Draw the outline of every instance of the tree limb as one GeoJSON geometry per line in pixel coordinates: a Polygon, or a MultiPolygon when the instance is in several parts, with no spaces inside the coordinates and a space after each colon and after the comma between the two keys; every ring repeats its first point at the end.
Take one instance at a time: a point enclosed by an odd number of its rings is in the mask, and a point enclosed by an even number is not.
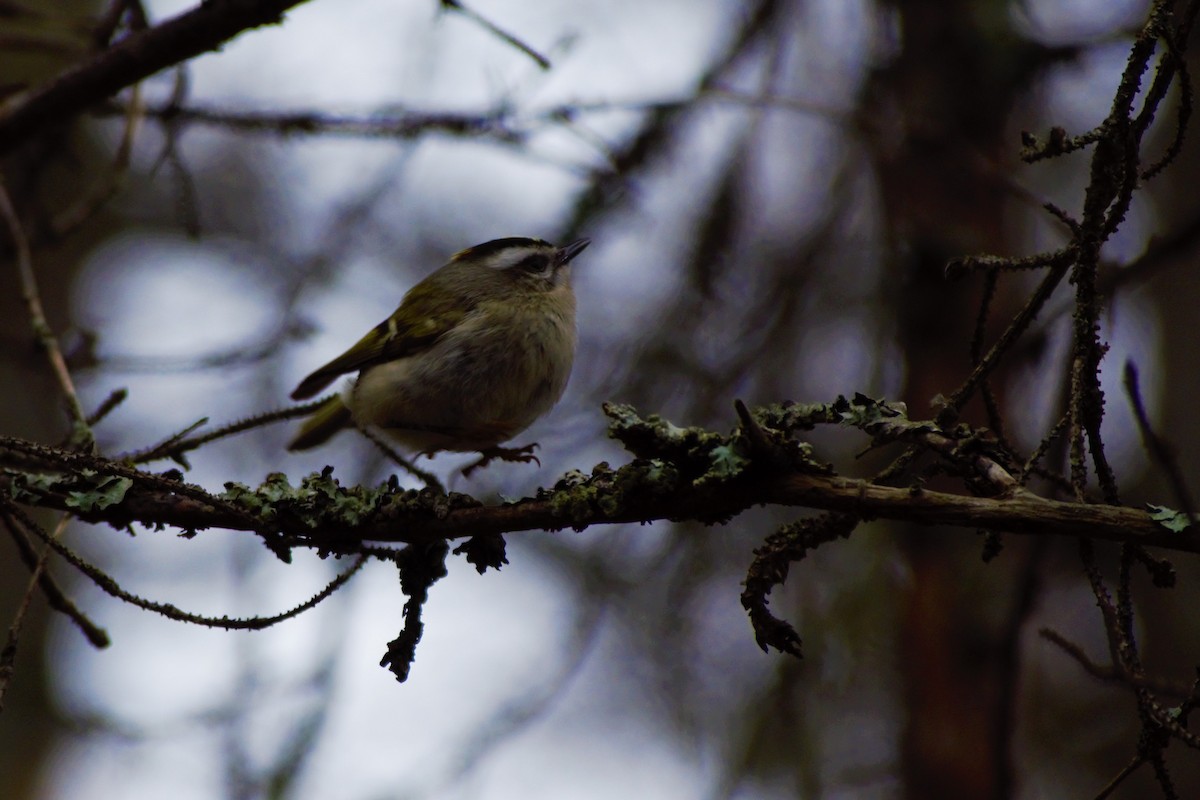
{"type": "MultiPolygon", "coordinates": [[[[397,490],[389,500],[355,525],[337,520],[316,523],[293,513],[257,518],[170,491],[168,487],[132,485],[120,502],[83,511],[70,505],[71,494],[64,490],[45,493],[35,505],[75,512],[83,520],[123,526],[133,522],[149,526],[165,525],[188,530],[219,528],[283,535],[290,545],[345,551],[367,541],[422,543],[488,534],[569,528],[580,530],[594,525],[664,520],[725,521],[756,505],[778,505],[840,511],[868,518],[904,520],[929,525],[961,526],[974,536],[977,529],[1129,542],[1183,552],[1200,553],[1200,532],[1173,532],[1154,521],[1149,512],[1129,507],[1052,501],[1020,489],[1006,497],[976,497],[922,489],[881,486],[852,478],[798,472],[767,474],[753,469],[720,485],[656,483],[646,476],[646,463],[640,459],[615,471],[599,466],[592,476],[576,486],[565,480],[536,497],[498,506],[484,506],[464,498],[455,508],[434,501],[445,496],[397,490]]],[[[13,474],[0,475],[0,492],[14,492],[13,474]]]]}
{"type": "Polygon", "coordinates": [[[206,52],[215,50],[247,29],[281,22],[284,12],[305,0],[206,0],[193,9],[145,30],[132,33],[113,45],[40,85],[9,97],[0,104],[0,154],[9,151],[46,125],[72,117],[91,105],[170,66],[184,62],[206,52]]]}

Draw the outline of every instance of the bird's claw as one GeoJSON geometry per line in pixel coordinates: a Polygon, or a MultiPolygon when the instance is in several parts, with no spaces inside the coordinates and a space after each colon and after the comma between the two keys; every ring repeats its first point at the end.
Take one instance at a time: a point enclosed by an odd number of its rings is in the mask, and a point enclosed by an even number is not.
{"type": "Polygon", "coordinates": [[[461,469],[462,476],[467,477],[477,469],[483,468],[494,460],[498,460],[513,463],[536,463],[540,468],[541,462],[532,452],[540,446],[536,442],[520,447],[513,448],[493,447],[480,451],[480,458],[461,469]]]}

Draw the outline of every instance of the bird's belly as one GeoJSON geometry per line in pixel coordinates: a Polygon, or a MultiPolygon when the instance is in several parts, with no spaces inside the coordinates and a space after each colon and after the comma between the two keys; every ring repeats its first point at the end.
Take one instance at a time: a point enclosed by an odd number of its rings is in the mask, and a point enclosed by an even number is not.
{"type": "Polygon", "coordinates": [[[371,367],[360,375],[352,390],[348,402],[357,425],[377,427],[406,447],[421,451],[474,451],[490,448],[520,433],[555,404],[565,388],[571,367],[569,358],[564,364],[530,353],[509,337],[494,342],[476,332],[467,348],[458,338],[449,335],[421,354],[371,367]]]}

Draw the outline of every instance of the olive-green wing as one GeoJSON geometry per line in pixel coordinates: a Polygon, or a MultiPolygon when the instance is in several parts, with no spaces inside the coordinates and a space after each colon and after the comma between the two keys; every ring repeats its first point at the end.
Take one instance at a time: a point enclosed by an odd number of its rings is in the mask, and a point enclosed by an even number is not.
{"type": "Polygon", "coordinates": [[[290,451],[306,450],[322,444],[341,430],[352,425],[352,414],[339,395],[333,395],[325,400],[305,421],[297,434],[287,446],[290,451]]]}
{"type": "Polygon", "coordinates": [[[344,353],[315,371],[303,380],[290,396],[294,400],[303,400],[316,395],[341,375],[362,370],[377,364],[413,355],[427,349],[443,335],[461,322],[472,308],[462,297],[448,297],[442,292],[428,291],[428,281],[422,281],[403,300],[397,312],[369,332],[344,353]]]}

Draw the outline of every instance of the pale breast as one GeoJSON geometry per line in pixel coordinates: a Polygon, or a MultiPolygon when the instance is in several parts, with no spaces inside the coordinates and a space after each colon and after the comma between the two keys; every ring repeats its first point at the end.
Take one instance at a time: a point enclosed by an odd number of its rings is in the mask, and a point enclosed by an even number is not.
{"type": "Polygon", "coordinates": [[[552,408],[564,392],[572,367],[575,342],[574,308],[573,303],[552,313],[510,315],[505,324],[495,325],[496,315],[482,313],[466,320],[423,353],[372,367],[359,375],[348,402],[357,425],[378,427],[405,446],[423,451],[442,450],[469,451],[490,448],[515,436],[552,408]]]}

